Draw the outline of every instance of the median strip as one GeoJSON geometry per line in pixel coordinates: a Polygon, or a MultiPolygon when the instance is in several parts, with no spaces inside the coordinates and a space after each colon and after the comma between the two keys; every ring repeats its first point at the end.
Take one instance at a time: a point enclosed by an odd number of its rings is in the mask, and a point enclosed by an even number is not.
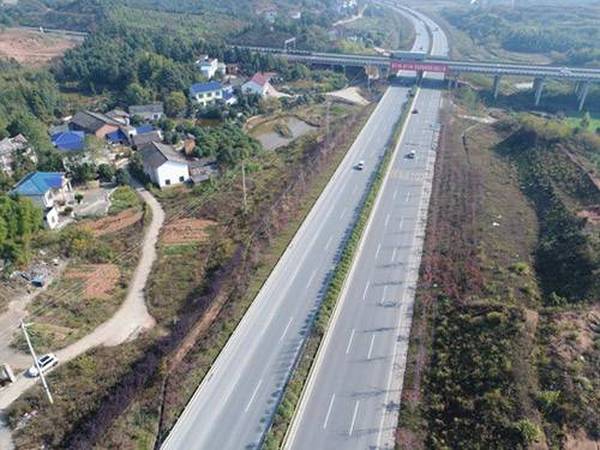
{"type": "Polygon", "coordinates": [[[368,223],[378,195],[388,170],[397,143],[414,101],[414,97],[409,97],[397,122],[369,187],[368,192],[360,207],[360,212],[350,235],[344,244],[342,254],[334,270],[315,319],[312,324],[310,333],[301,350],[294,369],[283,391],[279,405],[273,417],[271,426],[264,439],[263,448],[267,450],[273,450],[281,448],[285,442],[289,427],[293,419],[302,396],[305,385],[322,342],[339,298],[349,274],[363,235],[368,223]]]}

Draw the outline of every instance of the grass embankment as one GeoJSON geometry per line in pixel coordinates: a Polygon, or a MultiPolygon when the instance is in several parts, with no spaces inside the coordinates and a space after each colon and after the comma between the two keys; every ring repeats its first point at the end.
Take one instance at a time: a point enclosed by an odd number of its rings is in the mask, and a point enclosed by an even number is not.
{"type": "Polygon", "coordinates": [[[557,448],[565,446],[576,449],[598,439],[599,403],[597,370],[600,357],[600,323],[597,275],[599,269],[598,226],[593,208],[600,203],[600,196],[588,173],[572,161],[566,150],[584,158],[583,142],[592,146],[593,138],[565,133],[562,125],[544,120],[504,120],[494,125],[478,124],[448,116],[442,138],[443,144],[439,156],[418,291],[402,401],[397,444],[401,449],[438,448],[557,448]]]}
{"type": "Polygon", "coordinates": [[[288,429],[297,407],[320,345],[329,325],[330,319],[338,300],[349,272],[376,199],[386,174],[393,152],[406,119],[410,107],[405,105],[402,114],[394,128],[383,157],[380,162],[370,186],[368,193],[360,207],[360,211],[351,233],[344,245],[340,258],[336,266],[322,301],[310,334],[305,343],[299,357],[297,365],[284,389],[283,394],[264,444],[265,449],[276,449],[281,447],[288,429]]]}

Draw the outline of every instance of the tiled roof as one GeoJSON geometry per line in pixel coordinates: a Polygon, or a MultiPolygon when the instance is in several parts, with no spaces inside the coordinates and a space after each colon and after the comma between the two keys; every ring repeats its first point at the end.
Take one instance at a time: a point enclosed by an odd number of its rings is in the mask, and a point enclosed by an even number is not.
{"type": "Polygon", "coordinates": [[[152,132],[143,133],[134,135],[132,139],[132,143],[139,149],[144,145],[153,142],[159,142],[162,140],[159,131],[150,131],[152,132]]]}
{"type": "Polygon", "coordinates": [[[187,160],[173,149],[170,145],[162,144],[158,142],[153,142],[149,145],[145,146],[141,152],[142,158],[145,164],[155,169],[159,167],[167,161],[173,161],[187,164],[187,160]]]}
{"type": "Polygon", "coordinates": [[[135,105],[129,106],[129,114],[134,115],[153,114],[158,113],[162,114],[164,111],[163,103],[161,102],[154,103],[143,105],[135,105]]]}
{"type": "Polygon", "coordinates": [[[53,134],[51,138],[53,145],[62,150],[83,150],[85,142],[85,136],[83,131],[69,131],[65,132],[61,132],[53,134]]]}
{"type": "Polygon", "coordinates": [[[109,117],[103,114],[89,111],[78,111],[72,119],[70,123],[90,133],[95,133],[99,129],[106,124],[115,125],[119,125],[120,123],[109,117]]]}
{"type": "Polygon", "coordinates": [[[136,128],[136,134],[142,134],[151,132],[155,130],[153,126],[149,124],[143,124],[136,128]]]}
{"type": "Polygon", "coordinates": [[[215,91],[222,89],[221,83],[216,81],[205,83],[197,83],[192,85],[189,90],[191,95],[196,95],[200,93],[210,92],[215,91]]]}
{"type": "Polygon", "coordinates": [[[263,86],[270,81],[270,80],[274,75],[274,73],[268,72],[257,72],[251,79],[250,81],[260,86],[263,86]]]}
{"type": "Polygon", "coordinates": [[[60,189],[63,185],[64,173],[58,172],[33,172],[30,173],[20,180],[12,191],[24,196],[40,196],[45,194],[49,189],[60,189]]]}

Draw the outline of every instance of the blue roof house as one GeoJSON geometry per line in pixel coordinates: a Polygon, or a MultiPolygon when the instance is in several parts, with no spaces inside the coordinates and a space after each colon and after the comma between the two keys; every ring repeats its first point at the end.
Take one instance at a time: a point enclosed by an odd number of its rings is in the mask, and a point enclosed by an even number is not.
{"type": "Polygon", "coordinates": [[[85,135],[83,131],[66,131],[53,134],[51,137],[52,144],[60,151],[82,151],[85,147],[85,135]]]}
{"type": "Polygon", "coordinates": [[[203,108],[218,101],[223,99],[223,87],[220,82],[214,81],[204,83],[197,83],[192,85],[189,89],[189,98],[203,108]]]}
{"type": "Polygon", "coordinates": [[[123,144],[129,142],[130,137],[126,132],[125,133],[121,127],[117,130],[107,134],[106,139],[112,144],[123,144]]]}
{"type": "Polygon", "coordinates": [[[54,228],[59,225],[58,215],[59,211],[68,205],[74,204],[74,197],[72,188],[70,182],[62,172],[31,172],[19,181],[12,190],[11,194],[29,198],[35,204],[41,207],[44,211],[44,217],[46,224],[49,228],[54,228]]]}

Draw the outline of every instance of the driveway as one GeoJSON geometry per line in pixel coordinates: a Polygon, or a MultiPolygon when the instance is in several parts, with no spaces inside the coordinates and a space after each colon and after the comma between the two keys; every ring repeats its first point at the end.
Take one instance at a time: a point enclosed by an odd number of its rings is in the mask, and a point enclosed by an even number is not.
{"type": "MultiPolygon", "coordinates": [[[[113,317],[102,324],[89,334],[66,348],[55,352],[59,360],[63,363],[72,359],[92,348],[100,345],[115,346],[135,337],[143,330],[153,328],[155,321],[146,308],[144,296],[144,289],[154,261],[156,257],[156,245],[159,233],[165,218],[163,209],[155,198],[145,189],[140,184],[134,186],[144,201],[152,211],[151,223],[147,226],[142,245],[142,251],[140,259],[131,280],[127,297],[113,317]]],[[[0,391],[0,411],[6,408],[26,390],[34,384],[37,380],[28,378],[20,374],[16,382],[0,391]]]]}

